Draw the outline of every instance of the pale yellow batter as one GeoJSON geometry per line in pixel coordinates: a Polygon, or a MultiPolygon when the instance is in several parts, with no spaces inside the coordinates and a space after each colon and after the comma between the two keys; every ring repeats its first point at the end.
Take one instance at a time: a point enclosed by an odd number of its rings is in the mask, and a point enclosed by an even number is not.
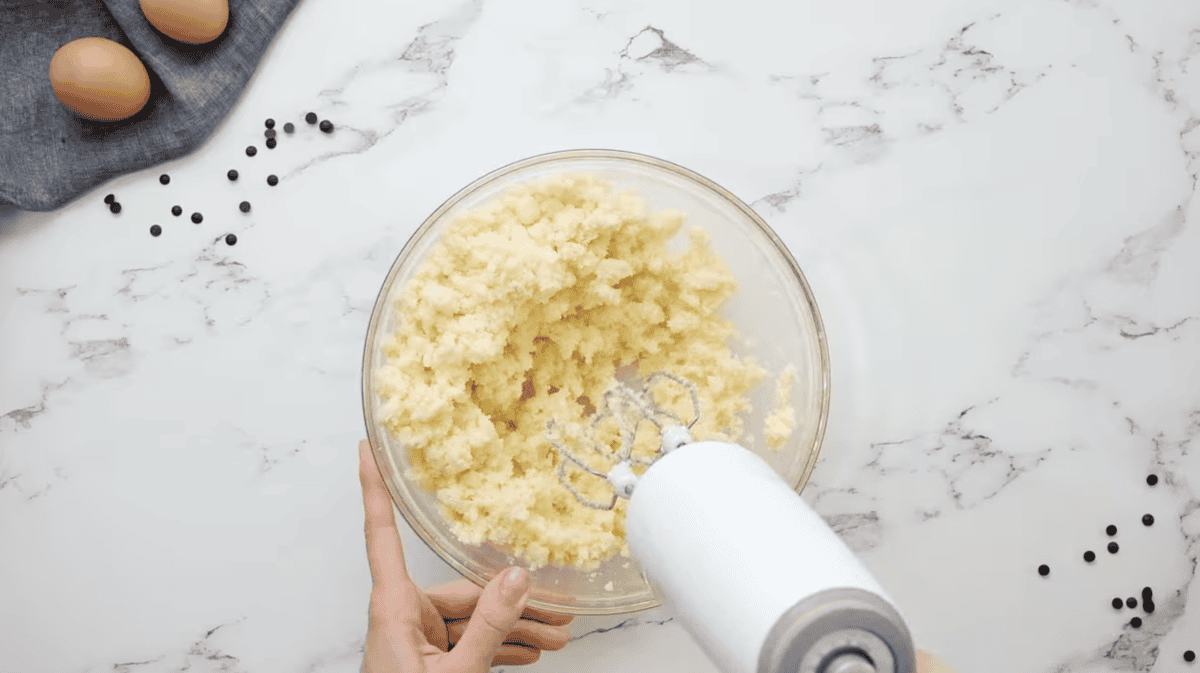
{"type": "MultiPolygon", "coordinates": [[[[604,180],[578,174],[521,185],[453,222],[394,304],[399,329],[384,341],[385,360],[377,389],[383,400],[380,416],[397,439],[409,448],[410,476],[436,495],[454,534],[466,545],[491,541],[535,568],[552,563],[590,570],[616,553],[628,553],[624,540],[625,499],[609,512],[583,507],[557,480],[559,456],[546,438],[547,419],[555,418],[569,437],[577,436],[621,365],[635,365],[640,378],[663,369],[698,385],[702,418],[692,430],[696,440],[743,441],[750,404],[746,393],[767,375],[757,364],[734,357],[725,340],[734,334],[733,324],[717,315],[722,303],[737,290],[734,278],[700,229],[689,231],[690,246],[680,254],[668,253],[667,243],[684,225],[684,213],[670,210],[651,215],[637,194],[615,192],[604,180]]],[[[690,397],[675,385],[659,385],[654,391],[658,403],[690,419],[690,397]]],[[[595,499],[609,501],[612,493],[606,482],[572,469],[572,484],[595,499]]],[[[775,418],[767,438],[773,449],[783,444],[794,425],[786,414],[775,418]]],[[[641,432],[634,452],[652,451],[658,436],[641,432]]],[[[615,424],[609,424],[600,438],[617,447],[615,424]]],[[[592,467],[610,468],[600,459],[592,467]]]]}
{"type": "Polygon", "coordinates": [[[764,432],[768,448],[773,451],[777,451],[782,448],[793,432],[796,424],[795,413],[790,401],[792,387],[796,374],[795,365],[788,365],[779,376],[776,386],[776,406],[764,421],[764,432]]]}

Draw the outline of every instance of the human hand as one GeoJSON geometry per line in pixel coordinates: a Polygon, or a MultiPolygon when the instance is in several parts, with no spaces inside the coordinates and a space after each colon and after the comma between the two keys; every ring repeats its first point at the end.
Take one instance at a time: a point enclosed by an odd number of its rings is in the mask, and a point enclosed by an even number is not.
{"type": "Polygon", "coordinates": [[[559,650],[571,639],[563,627],[574,617],[525,607],[533,581],[526,570],[517,568],[502,571],[483,590],[464,579],[423,591],[415,585],[408,573],[392,507],[391,497],[366,439],[360,443],[360,479],[363,491],[367,553],[373,582],[363,667],[363,673],[486,673],[491,666],[531,664],[539,659],[541,650],[559,650]]]}
{"type": "Polygon", "coordinates": [[[916,661],[917,673],[956,673],[943,659],[930,653],[921,650],[917,650],[916,655],[916,661]]]}

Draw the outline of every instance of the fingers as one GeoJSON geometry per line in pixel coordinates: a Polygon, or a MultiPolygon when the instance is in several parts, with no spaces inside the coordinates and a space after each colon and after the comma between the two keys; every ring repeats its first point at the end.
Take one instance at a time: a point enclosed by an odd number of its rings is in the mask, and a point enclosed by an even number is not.
{"type": "MultiPolygon", "coordinates": [[[[482,590],[470,580],[462,579],[430,588],[425,591],[441,615],[448,620],[469,618],[474,610],[482,590]]],[[[524,619],[533,620],[554,626],[566,626],[574,620],[574,615],[567,615],[527,606],[521,616],[524,619]]]]}
{"type": "Polygon", "coordinates": [[[534,620],[541,623],[553,626],[565,626],[570,624],[576,616],[552,612],[527,606],[522,615],[523,619],[534,620]]]}
{"type": "MultiPolygon", "coordinates": [[[[563,614],[528,606],[523,617],[531,618],[541,622],[557,626],[565,626],[573,621],[574,615],[563,614]]],[[[535,588],[530,592],[530,599],[539,601],[563,604],[574,604],[577,600],[571,596],[547,591],[543,589],[535,588]]]]}
{"type": "Polygon", "coordinates": [[[922,650],[917,650],[916,655],[917,673],[956,673],[942,658],[922,650]]]}
{"type": "Polygon", "coordinates": [[[499,573],[483,590],[474,611],[457,645],[448,654],[448,663],[453,663],[457,670],[474,671],[478,661],[486,666],[494,657],[504,643],[506,635],[515,627],[525,607],[532,584],[532,579],[527,570],[516,568],[499,573]]]}
{"type": "Polygon", "coordinates": [[[391,588],[412,584],[406,568],[404,555],[393,512],[393,505],[391,497],[367,440],[363,440],[359,445],[360,461],[360,481],[362,486],[365,517],[365,533],[369,565],[375,586],[385,592],[391,588]]]}
{"type": "Polygon", "coordinates": [[[526,665],[534,663],[540,659],[541,651],[521,646],[505,644],[498,651],[492,661],[491,666],[510,665],[526,665]]]}
{"type": "Polygon", "coordinates": [[[465,578],[427,589],[425,592],[444,619],[449,620],[469,618],[474,610],[482,590],[472,582],[465,578]]]}
{"type": "MultiPolygon", "coordinates": [[[[522,619],[504,636],[504,643],[529,647],[541,650],[555,651],[564,648],[570,641],[571,637],[569,631],[560,627],[547,625],[540,622],[522,619]]],[[[468,625],[466,619],[448,623],[449,642],[452,646],[460,640],[468,625]]]]}

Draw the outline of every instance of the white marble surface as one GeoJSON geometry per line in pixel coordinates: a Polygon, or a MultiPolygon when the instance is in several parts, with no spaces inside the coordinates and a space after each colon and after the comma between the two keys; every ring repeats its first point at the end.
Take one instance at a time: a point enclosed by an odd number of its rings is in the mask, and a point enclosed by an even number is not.
{"type": "MultiPolygon", "coordinates": [[[[752,204],[786,241],[811,281],[829,331],[834,397],[823,458],[804,497],[845,537],[901,605],[920,646],[942,654],[964,672],[1188,671],[1181,652],[1200,648],[1200,583],[1194,582],[1200,545],[1200,239],[1200,4],[1187,0],[849,0],[841,3],[491,0],[471,4],[307,1],[290,17],[231,116],[200,150],[160,168],[116,179],[53,214],[0,210],[0,671],[11,673],[358,671],[369,580],[363,553],[355,445],[363,432],[357,377],[368,313],[387,268],[417,224],[459,186],[506,162],[557,148],[610,147],[650,153],[702,172],[752,204]],[[1109,600],[1135,594],[1152,585],[1158,610],[1136,631],[1109,600]],[[301,126],[272,152],[261,147],[264,117],[301,126]],[[339,125],[328,137],[300,121],[310,108],[339,125]],[[1107,523],[1119,525],[1117,556],[1105,552],[1107,523]],[[114,217],[100,201],[112,191],[125,208],[114,217]]],[[[524,671],[713,671],[670,615],[658,611],[574,622],[575,642],[524,671]]],[[[450,579],[452,571],[405,529],[411,572],[424,584],[450,579]]]]}

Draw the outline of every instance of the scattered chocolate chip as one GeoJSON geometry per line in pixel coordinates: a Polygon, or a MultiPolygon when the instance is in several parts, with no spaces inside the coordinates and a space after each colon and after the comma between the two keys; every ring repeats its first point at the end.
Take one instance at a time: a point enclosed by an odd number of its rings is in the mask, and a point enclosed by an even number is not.
{"type": "Polygon", "coordinates": [[[1158,483],[1158,477],[1154,474],[1150,474],[1146,479],[1147,485],[1153,486],[1158,483]]]}
{"type": "Polygon", "coordinates": [[[1134,628],[1140,628],[1142,624],[1142,620],[1138,617],[1131,618],[1130,625],[1134,628]]]}
{"type": "Polygon", "coordinates": [[[279,178],[273,174],[268,176],[266,180],[269,186],[275,186],[279,183],[279,178]]]}
{"type": "Polygon", "coordinates": [[[275,120],[271,118],[267,118],[265,121],[265,125],[267,129],[273,129],[275,125],[275,120]]]}
{"type": "Polygon", "coordinates": [[[109,204],[113,203],[115,199],[115,195],[110,193],[104,197],[104,202],[105,204],[109,204]]]}
{"type": "Polygon", "coordinates": [[[239,204],[239,208],[241,212],[246,213],[250,212],[251,208],[251,203],[247,201],[243,201],[239,204]]]}
{"type": "Polygon", "coordinates": [[[1048,565],[1043,564],[1039,566],[1038,571],[1041,576],[1046,576],[1049,574],[1050,570],[1048,565]]]}
{"type": "Polygon", "coordinates": [[[276,132],[273,128],[269,128],[264,131],[264,137],[270,139],[276,137],[276,132]]]}
{"type": "Polygon", "coordinates": [[[231,233],[225,237],[225,242],[231,246],[237,243],[237,236],[231,233]]]}
{"type": "Polygon", "coordinates": [[[161,184],[166,185],[170,183],[170,178],[168,174],[161,174],[159,180],[161,184]]]}
{"type": "Polygon", "coordinates": [[[178,205],[176,205],[172,207],[171,211],[174,216],[180,216],[182,213],[182,208],[178,205]]]}
{"type": "Polygon", "coordinates": [[[319,125],[320,130],[325,133],[331,133],[333,129],[333,124],[328,120],[322,120],[319,125]]]}
{"type": "Polygon", "coordinates": [[[252,145],[246,148],[245,152],[247,156],[252,157],[257,154],[257,148],[252,145]]]}
{"type": "Polygon", "coordinates": [[[191,216],[191,220],[196,224],[200,224],[203,220],[202,214],[198,212],[194,212],[191,216]]]}
{"type": "Polygon", "coordinates": [[[1122,599],[1118,598],[1113,598],[1111,603],[1114,608],[1118,610],[1122,608],[1124,604],[1122,599]]]}
{"type": "Polygon", "coordinates": [[[1112,554],[1117,553],[1119,549],[1119,545],[1115,542],[1110,542],[1107,546],[1107,550],[1112,554]]]}
{"type": "Polygon", "coordinates": [[[159,236],[162,232],[160,225],[156,224],[150,227],[150,231],[151,235],[155,237],[159,236]]]}
{"type": "Polygon", "coordinates": [[[1151,600],[1153,593],[1151,587],[1143,587],[1141,594],[1143,600],[1151,600]]]}
{"type": "Polygon", "coordinates": [[[239,176],[238,171],[234,170],[235,169],[231,169],[227,172],[227,176],[230,181],[236,181],[239,176]]]}
{"type": "Polygon", "coordinates": [[[1142,518],[1142,523],[1146,526],[1152,526],[1154,522],[1154,517],[1150,514],[1145,514],[1142,518]]]}
{"type": "Polygon", "coordinates": [[[1150,600],[1144,600],[1143,603],[1143,608],[1146,613],[1150,614],[1154,612],[1156,607],[1154,602],[1150,600]]]}
{"type": "Polygon", "coordinates": [[[1138,603],[1137,599],[1133,597],[1130,597],[1126,599],[1125,603],[1128,608],[1132,609],[1137,607],[1138,603]]]}
{"type": "Polygon", "coordinates": [[[317,115],[313,112],[308,112],[305,117],[305,121],[310,124],[314,124],[317,123],[317,115]]]}
{"type": "Polygon", "coordinates": [[[1115,536],[1117,532],[1117,527],[1114,525],[1109,525],[1106,529],[1106,533],[1110,536],[1115,536]]]}
{"type": "Polygon", "coordinates": [[[290,134],[294,132],[294,125],[290,122],[284,124],[283,128],[286,133],[290,134]]]}
{"type": "Polygon", "coordinates": [[[274,149],[277,144],[276,138],[268,138],[265,143],[268,149],[274,149]]]}
{"type": "Polygon", "coordinates": [[[1095,560],[1095,553],[1089,550],[1084,553],[1083,557],[1086,562],[1090,563],[1095,560]]]}
{"type": "Polygon", "coordinates": [[[1195,658],[1195,653],[1190,650],[1184,652],[1183,657],[1186,662],[1192,662],[1195,658]]]}
{"type": "Polygon", "coordinates": [[[121,203],[114,201],[110,205],[110,211],[115,214],[119,213],[121,210],[121,203]]]}

